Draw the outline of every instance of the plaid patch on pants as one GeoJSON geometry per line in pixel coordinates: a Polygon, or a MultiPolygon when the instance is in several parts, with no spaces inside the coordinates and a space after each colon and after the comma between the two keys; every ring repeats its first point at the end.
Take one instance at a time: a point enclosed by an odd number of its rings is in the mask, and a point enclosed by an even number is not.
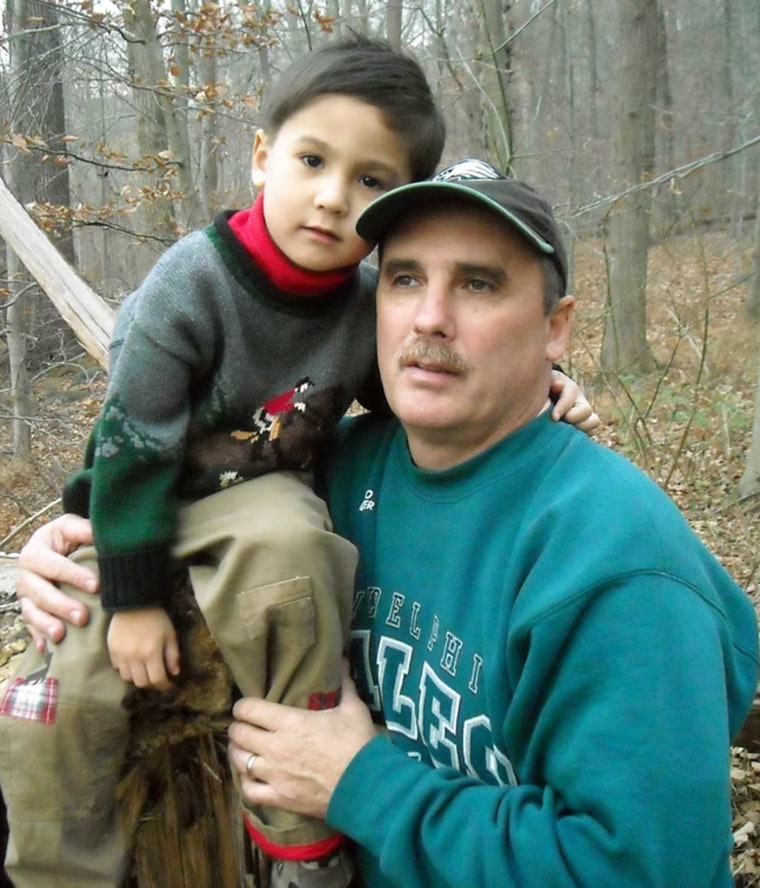
{"type": "Polygon", "coordinates": [[[54,724],[56,719],[56,707],[58,696],[58,678],[46,677],[47,666],[27,677],[18,677],[11,682],[0,702],[0,716],[37,721],[44,724],[54,724]]]}

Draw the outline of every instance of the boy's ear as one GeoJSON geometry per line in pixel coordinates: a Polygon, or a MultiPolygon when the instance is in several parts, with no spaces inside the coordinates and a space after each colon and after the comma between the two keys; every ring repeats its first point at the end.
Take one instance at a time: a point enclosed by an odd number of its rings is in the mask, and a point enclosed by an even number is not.
{"type": "Polygon", "coordinates": [[[265,177],[266,163],[268,155],[268,141],[266,133],[263,129],[258,129],[255,134],[252,151],[252,157],[251,180],[254,187],[258,190],[264,187],[265,181],[265,177]]]}

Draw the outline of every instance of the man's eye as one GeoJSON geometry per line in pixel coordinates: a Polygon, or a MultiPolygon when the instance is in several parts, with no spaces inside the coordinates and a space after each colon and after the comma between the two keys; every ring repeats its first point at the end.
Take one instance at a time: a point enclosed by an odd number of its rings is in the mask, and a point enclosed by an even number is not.
{"type": "Polygon", "coordinates": [[[319,168],[323,162],[319,156],[311,154],[301,156],[301,159],[303,163],[310,168],[315,169],[319,168]]]}
{"type": "Polygon", "coordinates": [[[393,277],[392,282],[392,286],[403,288],[415,286],[417,282],[413,276],[408,274],[398,274],[393,277]]]}
{"type": "Polygon", "coordinates": [[[493,284],[489,281],[482,279],[472,279],[467,283],[468,288],[476,292],[486,292],[493,289],[493,284]]]}

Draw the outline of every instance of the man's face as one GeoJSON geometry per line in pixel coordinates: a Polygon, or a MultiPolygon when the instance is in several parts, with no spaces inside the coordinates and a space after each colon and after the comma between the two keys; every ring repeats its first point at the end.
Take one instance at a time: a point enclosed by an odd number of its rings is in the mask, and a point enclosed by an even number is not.
{"type": "Polygon", "coordinates": [[[568,342],[573,299],[566,296],[549,316],[544,315],[542,270],[537,255],[524,239],[494,213],[462,202],[432,208],[413,216],[396,227],[383,243],[377,303],[379,365],[388,402],[405,427],[413,460],[424,468],[444,468],[469,458],[532,419],[546,405],[552,362],[560,358],[568,342]]]}
{"type": "Polygon", "coordinates": [[[254,141],[252,180],[257,188],[264,187],[264,212],[268,230],[279,249],[295,264],[313,271],[334,270],[360,261],[372,249],[355,231],[355,220],[368,203],[386,191],[409,181],[411,173],[407,147],[401,136],[389,129],[379,109],[357,99],[340,95],[324,95],[289,117],[273,138],[259,130],[254,141]]]}

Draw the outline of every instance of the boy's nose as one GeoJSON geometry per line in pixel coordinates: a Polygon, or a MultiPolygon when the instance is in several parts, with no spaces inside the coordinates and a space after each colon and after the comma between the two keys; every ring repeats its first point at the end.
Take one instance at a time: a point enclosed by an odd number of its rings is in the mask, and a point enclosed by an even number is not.
{"type": "Polygon", "coordinates": [[[315,204],[318,208],[327,210],[328,212],[339,215],[345,215],[348,210],[348,191],[344,183],[337,177],[330,177],[322,182],[315,198],[315,204]]]}

